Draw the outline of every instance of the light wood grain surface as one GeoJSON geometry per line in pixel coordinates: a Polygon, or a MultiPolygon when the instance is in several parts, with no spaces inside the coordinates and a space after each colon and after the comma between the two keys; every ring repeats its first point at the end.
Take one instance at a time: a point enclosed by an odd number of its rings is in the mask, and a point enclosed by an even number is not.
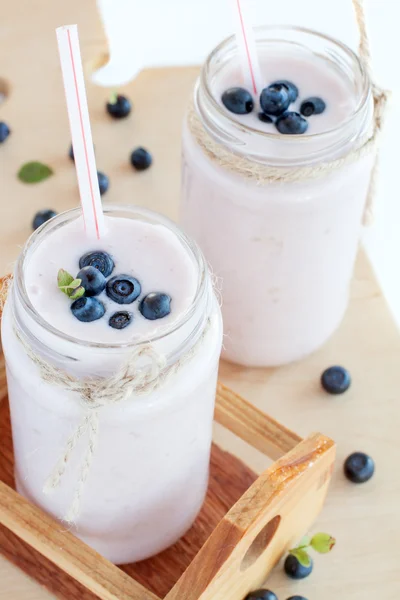
{"type": "MultiPolygon", "coordinates": [[[[310,600],[336,600],[343,597],[353,600],[397,600],[400,594],[399,542],[400,536],[400,479],[398,474],[400,398],[399,386],[400,338],[365,256],[361,253],[357,266],[350,307],[342,327],[322,350],[305,361],[280,369],[245,369],[226,364],[221,365],[221,380],[303,437],[316,429],[332,437],[338,443],[338,462],[327,504],[315,530],[326,530],[337,537],[338,543],[332,555],[316,558],[315,572],[309,579],[298,583],[288,582],[279,567],[267,583],[283,599],[300,593],[310,600]],[[363,486],[353,486],[343,478],[341,466],[346,456],[354,450],[366,451],[375,459],[377,467],[375,478],[363,486]],[[320,390],[319,376],[326,367],[338,363],[350,369],[353,379],[352,389],[342,397],[330,397],[320,390]]],[[[14,133],[0,149],[1,217],[0,224],[0,272],[8,271],[29,233],[32,216],[40,208],[68,209],[78,204],[75,172],[67,154],[70,141],[54,32],[56,26],[72,22],[79,23],[85,62],[94,60],[105,47],[101,27],[96,17],[94,0],[59,2],[15,0],[1,5],[1,41],[4,51],[0,53],[0,77],[9,81],[11,92],[8,100],[0,106],[0,119],[8,121],[14,133]],[[22,163],[29,160],[43,160],[55,169],[55,177],[35,186],[26,186],[17,181],[15,174],[22,163]]],[[[136,104],[134,114],[126,121],[112,122],[103,111],[108,91],[89,86],[88,91],[98,167],[110,176],[111,186],[104,200],[110,203],[135,203],[155,209],[173,218],[178,217],[180,143],[179,135],[184,109],[198,69],[194,68],[144,72],[126,91],[136,104]],[[129,153],[136,145],[145,145],[154,153],[154,167],[146,173],[135,174],[129,164],[129,153]]],[[[0,600],[46,600],[52,596],[0,557],[0,600]]],[[[265,468],[265,457],[216,426],[215,439],[226,448],[233,450],[257,471],[265,468]]]]}

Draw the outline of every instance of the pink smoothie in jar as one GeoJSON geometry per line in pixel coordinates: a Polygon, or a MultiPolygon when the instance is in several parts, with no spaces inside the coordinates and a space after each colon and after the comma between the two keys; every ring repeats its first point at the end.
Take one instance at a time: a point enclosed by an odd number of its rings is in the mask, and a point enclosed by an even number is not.
{"type": "Polygon", "coordinates": [[[261,110],[258,97],[253,94],[254,111],[243,115],[232,114],[222,103],[221,97],[228,88],[244,87],[234,38],[222,43],[208,58],[195,89],[194,104],[184,125],[183,150],[182,224],[200,245],[215,274],[222,282],[224,334],[223,358],[247,366],[275,366],[301,359],[320,347],[339,326],[348,304],[349,288],[356,256],[374,159],[373,153],[362,155],[340,167],[317,173],[327,163],[344,157],[360,148],[372,135],[373,103],[369,78],[358,58],[351,50],[336,40],[312,31],[288,27],[265,27],[257,30],[257,43],[265,87],[282,80],[289,80],[298,88],[299,94],[288,110],[300,112],[302,101],[317,96],[324,100],[327,109],[307,118],[308,131],[300,135],[280,135],[276,125],[276,115],[269,124],[260,121],[258,114],[261,110]],[[225,164],[226,158],[243,159],[249,172],[262,166],[273,167],[286,173],[305,167],[310,174],[299,181],[264,181],[257,175],[238,172],[225,164]],[[222,161],[207,150],[202,133],[223,151],[222,161]],[[197,127],[192,126],[194,113],[197,127]]]}

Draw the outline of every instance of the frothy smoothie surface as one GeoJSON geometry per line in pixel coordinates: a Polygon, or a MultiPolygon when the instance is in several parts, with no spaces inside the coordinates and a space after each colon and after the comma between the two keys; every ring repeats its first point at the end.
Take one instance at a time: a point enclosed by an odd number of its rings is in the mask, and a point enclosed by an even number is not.
{"type": "Polygon", "coordinates": [[[50,232],[32,251],[26,262],[25,269],[26,287],[29,298],[37,312],[56,329],[76,338],[90,342],[123,343],[149,337],[174,323],[192,304],[197,288],[197,268],[193,260],[174,233],[164,226],[127,218],[107,216],[106,221],[107,234],[99,241],[89,242],[85,236],[81,217],[50,232]],[[140,295],[132,302],[121,304],[112,299],[105,290],[93,297],[104,306],[105,311],[103,317],[90,322],[80,322],[71,310],[72,301],[58,288],[57,279],[59,269],[64,269],[75,278],[80,270],[79,262],[82,256],[91,251],[103,251],[110,255],[114,263],[112,273],[106,278],[107,282],[121,275],[125,275],[139,282],[140,295]],[[144,311],[142,301],[150,294],[161,294],[170,298],[170,314],[153,320],[144,317],[140,309],[149,315],[154,303],[149,302],[144,311]],[[129,314],[129,324],[120,329],[113,328],[109,323],[111,317],[120,312],[129,314]]]}
{"type": "MultiPolygon", "coordinates": [[[[298,91],[298,97],[286,107],[283,99],[282,109],[280,113],[272,108],[272,112],[268,112],[268,93],[265,92],[267,111],[267,122],[262,121],[259,116],[263,111],[260,101],[260,97],[256,97],[250,90],[245,90],[251,94],[254,104],[254,108],[246,114],[233,114],[234,118],[245,125],[258,130],[274,134],[279,134],[277,122],[284,112],[294,112],[306,120],[306,131],[299,130],[295,133],[317,134],[331,130],[350,119],[355,109],[355,95],[351,81],[344,76],[334,64],[323,58],[305,51],[300,48],[280,52],[276,49],[264,49],[259,52],[261,69],[263,77],[263,85],[267,88],[278,82],[284,81],[293,83],[298,91]],[[321,106],[317,106],[313,114],[307,115],[314,108],[306,107],[302,113],[302,104],[310,99],[321,99],[325,105],[321,113],[321,106]]],[[[222,99],[224,92],[232,88],[243,87],[243,79],[241,71],[237,62],[232,61],[221,70],[212,85],[215,99],[229,112],[223,104],[222,99]]],[[[271,99],[273,104],[279,92],[279,88],[271,91],[271,99]]],[[[282,129],[281,133],[290,133],[282,129]]],[[[281,91],[285,95],[286,89],[281,91]]]]}

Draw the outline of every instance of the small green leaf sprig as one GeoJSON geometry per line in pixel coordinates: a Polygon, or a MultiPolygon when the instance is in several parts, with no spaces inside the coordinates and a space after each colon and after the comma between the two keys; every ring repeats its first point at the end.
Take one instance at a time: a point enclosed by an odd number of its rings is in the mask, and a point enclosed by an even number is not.
{"type": "Polygon", "coordinates": [[[82,297],[85,293],[85,289],[82,285],[82,279],[76,279],[65,270],[61,268],[58,273],[57,280],[58,288],[64,293],[72,300],[76,300],[82,297]]]}
{"type": "Polygon", "coordinates": [[[25,163],[19,170],[17,175],[19,180],[23,182],[28,184],[37,183],[42,181],[48,178],[53,174],[53,170],[48,166],[38,161],[30,161],[32,162],[25,163]]]}
{"type": "Polygon", "coordinates": [[[306,536],[302,539],[298,547],[292,549],[288,552],[295,557],[302,566],[307,567],[311,566],[311,558],[309,554],[309,550],[312,549],[320,554],[327,554],[333,549],[336,543],[336,539],[325,533],[318,533],[311,537],[306,536]]]}

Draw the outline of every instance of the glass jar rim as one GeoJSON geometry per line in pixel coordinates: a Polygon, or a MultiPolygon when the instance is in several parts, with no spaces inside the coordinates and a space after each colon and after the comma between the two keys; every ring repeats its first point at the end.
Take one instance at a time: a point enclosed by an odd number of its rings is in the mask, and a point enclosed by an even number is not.
{"type": "Polygon", "coordinates": [[[33,321],[49,333],[64,341],[83,347],[98,349],[121,350],[132,349],[159,341],[176,332],[192,318],[207,293],[209,278],[208,268],[204,257],[198,245],[190,238],[170,219],[154,211],[132,205],[103,205],[104,215],[117,216],[129,213],[133,216],[141,217],[155,224],[165,226],[176,235],[184,247],[192,256],[198,268],[198,274],[197,287],[192,302],[185,312],[181,313],[178,318],[169,325],[158,331],[153,335],[123,343],[93,342],[74,337],[54,327],[40,315],[30,300],[25,284],[24,267],[30,251],[38,242],[43,235],[48,234],[54,229],[61,227],[82,215],[81,208],[70,209],[59,214],[45,223],[32,234],[27,241],[17,261],[15,269],[14,286],[19,301],[24,309],[33,321]]]}
{"type": "MultiPolygon", "coordinates": [[[[289,31],[306,34],[329,42],[337,46],[349,56],[357,65],[363,81],[363,89],[360,100],[351,114],[348,118],[329,130],[312,134],[306,133],[296,137],[296,141],[306,142],[315,139],[322,139],[338,132],[347,127],[351,121],[361,114],[366,107],[372,92],[372,85],[368,71],[360,57],[348,46],[336,38],[313,29],[298,26],[288,25],[263,25],[254,28],[256,33],[266,33],[274,31],[289,31]]],[[[272,133],[254,128],[236,120],[234,115],[225,110],[223,106],[216,100],[208,80],[208,74],[213,60],[218,54],[228,48],[230,44],[235,41],[235,36],[233,35],[224,39],[208,56],[201,70],[200,77],[201,84],[208,102],[221,118],[234,127],[238,127],[243,131],[252,135],[256,134],[265,139],[281,141],[286,144],[291,144],[291,136],[289,136],[278,133],[272,133]]],[[[268,41],[268,36],[258,41],[268,41]]]]}

